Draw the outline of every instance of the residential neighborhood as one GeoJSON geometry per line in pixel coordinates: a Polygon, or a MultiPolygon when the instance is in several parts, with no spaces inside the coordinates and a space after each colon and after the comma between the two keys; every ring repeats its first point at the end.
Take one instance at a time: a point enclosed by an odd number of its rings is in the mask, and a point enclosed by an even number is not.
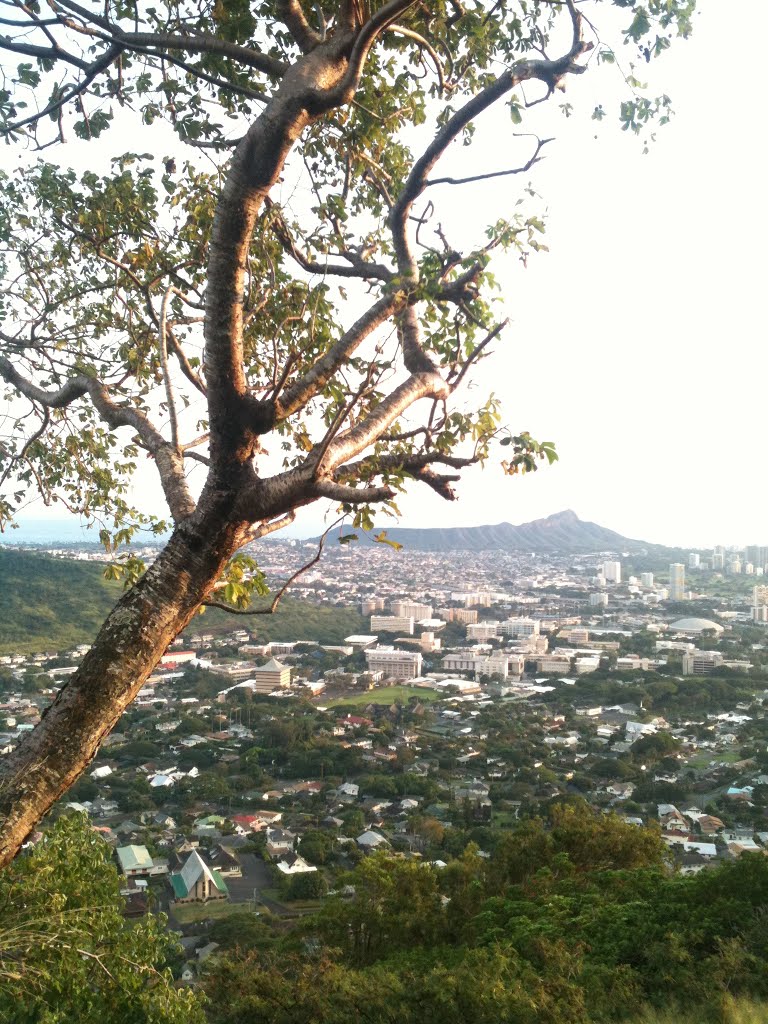
{"type": "MultiPolygon", "coordinates": [[[[569,556],[457,551],[445,554],[346,547],[333,550],[321,569],[303,576],[292,599],[308,609],[325,606],[335,615],[354,614],[359,630],[344,637],[265,639],[261,622],[200,618],[172,645],[83,778],[59,802],[52,817],[81,812],[114,852],[128,918],[162,909],[188,951],[178,977],[191,985],[215,944],[217,922],[243,911],[285,928],[316,910],[356,864],[378,851],[440,867],[460,858],[470,845],[491,862],[500,838],[557,802],[584,801],[594,809],[660,835],[669,850],[669,869],[692,875],[768,847],[768,588],[760,584],[764,563],[745,574],[725,552],[691,557],[686,581],[679,564],[658,565],[658,557],[607,552],[569,556]]],[[[36,721],[85,650],[0,656],[0,755],[9,753],[36,721]]],[[[289,576],[309,549],[300,544],[270,543],[258,555],[278,578],[289,576]]]]}

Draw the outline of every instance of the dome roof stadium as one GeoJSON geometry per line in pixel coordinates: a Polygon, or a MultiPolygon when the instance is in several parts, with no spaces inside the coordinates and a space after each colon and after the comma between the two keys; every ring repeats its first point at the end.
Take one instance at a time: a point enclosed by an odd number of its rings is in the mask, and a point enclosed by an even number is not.
{"type": "Polygon", "coordinates": [[[669,625],[669,629],[681,632],[690,633],[700,633],[709,630],[713,630],[719,634],[724,631],[724,627],[714,621],[702,618],[691,617],[678,619],[669,625]]]}

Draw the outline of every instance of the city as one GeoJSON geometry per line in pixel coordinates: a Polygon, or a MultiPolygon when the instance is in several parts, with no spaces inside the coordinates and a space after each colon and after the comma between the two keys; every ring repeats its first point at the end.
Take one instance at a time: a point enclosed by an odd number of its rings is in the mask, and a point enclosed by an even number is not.
{"type": "MultiPolygon", "coordinates": [[[[287,598],[294,634],[267,639],[272,620],[203,616],[172,645],[83,778],[58,803],[52,817],[82,812],[113,851],[128,916],[162,908],[190,954],[178,970],[183,983],[195,985],[203,963],[227,935],[226,917],[258,914],[285,927],[317,910],[358,862],[378,850],[437,866],[460,860],[470,844],[491,863],[504,835],[559,802],[577,801],[660,837],[679,872],[694,875],[768,846],[768,585],[763,584],[768,548],[691,552],[665,564],[659,552],[572,554],[487,551],[422,552],[344,543],[303,576],[287,598]],[[302,635],[312,608],[356,626],[347,635],[302,635]]],[[[6,647],[0,659],[0,757],[13,750],[88,648],[20,654],[6,647]]],[[[277,580],[289,577],[315,547],[312,542],[269,541],[254,547],[259,567],[277,580]]],[[[94,549],[58,550],[56,560],[100,561],[94,549]]],[[[50,565],[51,553],[25,554],[37,572],[50,565]]]]}

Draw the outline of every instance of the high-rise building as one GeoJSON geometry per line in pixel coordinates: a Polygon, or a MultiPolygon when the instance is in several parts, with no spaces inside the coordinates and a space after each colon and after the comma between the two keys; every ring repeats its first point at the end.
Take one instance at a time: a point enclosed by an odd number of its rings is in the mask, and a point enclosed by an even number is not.
{"type": "Polygon", "coordinates": [[[621,561],[605,561],[602,565],[603,572],[606,582],[619,583],[621,582],[621,561]]]}
{"type": "Polygon", "coordinates": [[[768,559],[768,550],[765,546],[751,545],[746,548],[745,554],[748,560],[752,562],[755,568],[764,568],[768,559]]]}
{"type": "Polygon", "coordinates": [[[722,570],[724,567],[724,556],[723,552],[716,550],[713,554],[711,560],[713,570],[722,570]]]}
{"type": "Polygon", "coordinates": [[[608,603],[608,594],[598,592],[590,594],[589,599],[589,605],[593,607],[605,607],[608,603]]]}
{"type": "Polygon", "coordinates": [[[654,584],[654,574],[651,572],[645,572],[641,573],[640,580],[642,587],[652,588],[654,584]]]}
{"type": "Polygon", "coordinates": [[[688,567],[696,569],[700,568],[700,554],[692,552],[688,556],[688,567]]]}
{"type": "Polygon", "coordinates": [[[670,601],[681,601],[685,599],[685,567],[683,563],[671,563],[669,567],[669,585],[668,589],[670,601]]]}
{"type": "Polygon", "coordinates": [[[753,587],[753,599],[752,603],[753,607],[764,606],[768,606],[768,585],[757,585],[753,587]]]}

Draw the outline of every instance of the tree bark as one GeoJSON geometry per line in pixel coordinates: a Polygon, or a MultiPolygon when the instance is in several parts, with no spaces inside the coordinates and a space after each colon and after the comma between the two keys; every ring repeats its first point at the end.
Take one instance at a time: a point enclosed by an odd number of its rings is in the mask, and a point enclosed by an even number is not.
{"type": "Polygon", "coordinates": [[[219,501],[178,527],[162,552],[138,583],[120,600],[106,620],[80,666],[44,713],[41,721],[15,751],[0,763],[0,868],[9,862],[42,816],[85,770],[103,741],[140,690],[173,639],[186,626],[232,556],[242,544],[247,523],[229,521],[224,501],[219,501]]]}

